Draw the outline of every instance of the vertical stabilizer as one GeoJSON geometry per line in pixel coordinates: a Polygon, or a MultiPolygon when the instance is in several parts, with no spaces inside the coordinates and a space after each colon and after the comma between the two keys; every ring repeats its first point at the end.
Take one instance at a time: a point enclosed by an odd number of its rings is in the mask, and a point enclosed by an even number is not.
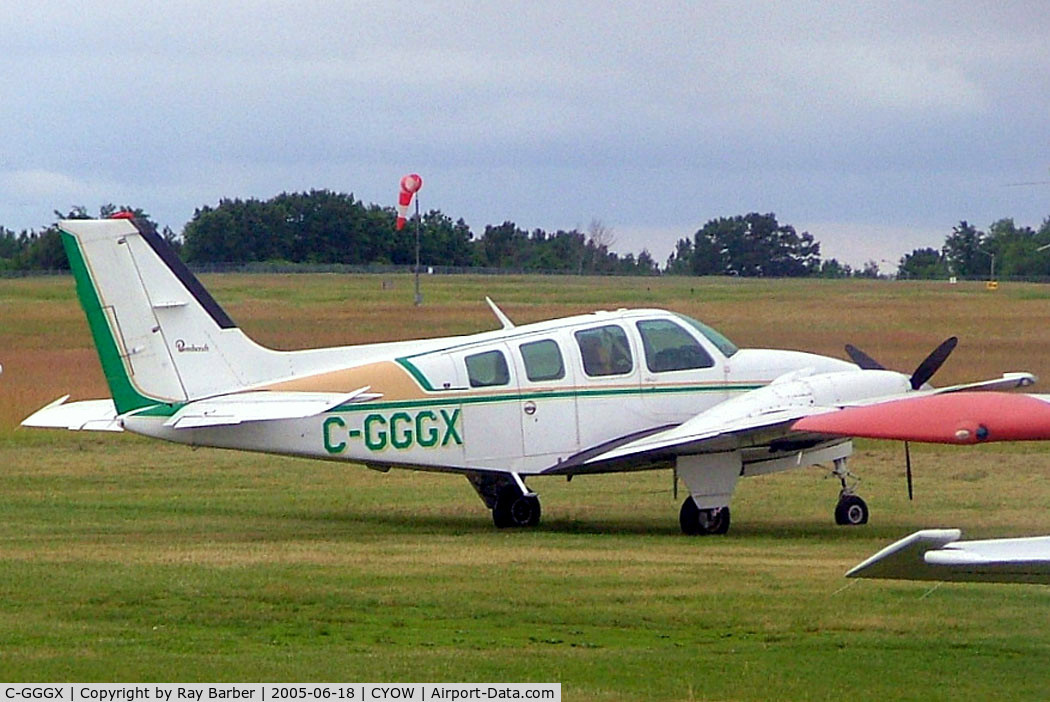
{"type": "Polygon", "coordinates": [[[65,220],[59,224],[77,287],[118,412],[125,412],[161,402],[178,403],[246,388],[263,381],[288,376],[290,369],[285,355],[262,347],[247,338],[152,227],[141,220],[108,219],[104,220],[65,220]]]}

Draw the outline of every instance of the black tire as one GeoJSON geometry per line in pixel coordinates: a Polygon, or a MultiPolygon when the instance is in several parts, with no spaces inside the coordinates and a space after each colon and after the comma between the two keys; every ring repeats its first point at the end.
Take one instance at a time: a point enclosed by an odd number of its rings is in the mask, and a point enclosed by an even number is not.
{"type": "Polygon", "coordinates": [[[515,528],[534,527],[539,524],[541,513],[540,501],[536,495],[524,495],[509,491],[500,495],[492,512],[494,524],[498,528],[515,528]]]}
{"type": "Polygon", "coordinates": [[[710,509],[702,509],[698,508],[692,497],[687,497],[683,503],[680,512],[680,525],[683,533],[693,536],[720,535],[728,533],[731,518],[729,506],[710,509]]]}
{"type": "Polygon", "coordinates": [[[838,525],[851,526],[856,526],[868,523],[869,513],[868,508],[864,500],[858,496],[854,495],[847,495],[840,498],[835,510],[835,520],[838,525]]]}

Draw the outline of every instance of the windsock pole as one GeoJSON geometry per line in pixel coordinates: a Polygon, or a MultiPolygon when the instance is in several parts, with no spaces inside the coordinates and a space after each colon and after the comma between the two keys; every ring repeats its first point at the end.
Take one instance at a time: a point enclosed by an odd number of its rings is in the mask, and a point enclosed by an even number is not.
{"type": "Polygon", "coordinates": [[[421,220],[419,210],[419,200],[418,196],[415,200],[416,230],[415,263],[415,291],[414,302],[415,306],[420,306],[423,300],[420,288],[420,243],[421,239],[420,232],[421,220]]]}
{"type": "MultiPolygon", "coordinates": [[[[403,177],[400,182],[400,188],[396,228],[399,232],[404,226],[409,206],[414,196],[421,188],[423,184],[422,178],[417,174],[413,173],[403,177]]],[[[416,228],[415,271],[415,294],[414,303],[417,307],[422,304],[422,296],[420,290],[419,270],[420,266],[420,234],[421,220],[419,214],[419,201],[417,196],[415,200],[416,228]]]]}

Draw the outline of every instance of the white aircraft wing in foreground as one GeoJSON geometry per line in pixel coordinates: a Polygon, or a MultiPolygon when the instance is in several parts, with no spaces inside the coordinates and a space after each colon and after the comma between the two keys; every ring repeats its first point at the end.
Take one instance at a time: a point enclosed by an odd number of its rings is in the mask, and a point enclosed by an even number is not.
{"type": "Polygon", "coordinates": [[[960,541],[961,531],[957,529],[931,529],[919,531],[887,547],[847,572],[846,577],[946,581],[1012,582],[1050,584],[1050,536],[969,541],[960,541]]]}
{"type": "MultiPolygon", "coordinates": [[[[539,498],[524,482],[543,475],[567,475],[673,468],[689,490],[678,517],[685,533],[723,533],[729,528],[729,503],[738,478],[830,462],[843,485],[834,515],[840,524],[865,523],[868,507],[847,482],[846,460],[853,450],[849,436],[797,428],[796,420],[833,415],[845,407],[879,404],[904,397],[963,389],[932,390],[927,383],[955,346],[954,337],[941,344],[910,376],[886,369],[855,348],[846,347],[853,362],[795,351],[738,348],[715,330],[685,315],[655,309],[606,311],[517,326],[493,304],[501,329],[471,335],[283,352],[262,347],[245,335],[148,223],[122,215],[107,220],[67,220],[58,226],[112,398],[68,403],[63,398],[32,414],[24,425],[79,430],[123,430],[179,443],[352,462],[385,471],[392,468],[458,473],[468,479],[500,527],[536,525],[540,516],[539,498]]],[[[1031,384],[1033,376],[1019,374],[965,387],[982,388],[1031,384]]]]}

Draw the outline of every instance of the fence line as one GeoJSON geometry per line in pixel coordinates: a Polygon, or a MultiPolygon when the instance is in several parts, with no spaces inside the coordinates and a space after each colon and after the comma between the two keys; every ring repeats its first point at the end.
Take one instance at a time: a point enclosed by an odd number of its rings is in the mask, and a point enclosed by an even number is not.
{"type": "MultiPolygon", "coordinates": [[[[251,262],[247,263],[220,263],[188,264],[189,269],[198,274],[221,273],[258,273],[281,274],[332,273],[349,274],[411,274],[415,271],[413,265],[373,264],[308,264],[273,262],[251,262]]],[[[434,265],[419,267],[422,275],[499,275],[608,276],[653,277],[660,275],[631,274],[618,271],[586,272],[563,270],[537,270],[518,268],[502,268],[434,265]]],[[[15,278],[60,275],[70,275],[70,270],[0,270],[0,278],[15,278]]]]}
{"type": "MultiPolygon", "coordinates": [[[[225,273],[293,274],[327,273],[348,274],[413,274],[414,268],[410,265],[374,264],[307,264],[276,262],[251,262],[247,263],[222,263],[188,264],[190,269],[196,274],[225,273]]],[[[654,274],[626,273],[618,271],[586,272],[563,270],[536,270],[517,268],[474,267],[464,266],[435,266],[421,266],[421,275],[483,275],[496,276],[519,275],[624,277],[678,277],[682,278],[729,277],[735,276],[694,276],[680,275],[671,276],[663,272],[654,274]]],[[[0,279],[22,278],[71,275],[70,270],[58,269],[0,269],[0,279]]],[[[1050,283],[1050,276],[1003,276],[996,278],[1000,282],[1050,283]]],[[[884,280],[939,282],[948,283],[948,279],[899,278],[895,275],[885,275],[877,279],[884,280]]],[[[958,282],[986,282],[987,276],[958,276],[958,282]]],[[[826,280],[818,276],[811,276],[810,280],[826,280]]],[[[804,279],[800,277],[784,277],[788,280],[804,279]]],[[[858,276],[852,279],[871,279],[858,276]]]]}

